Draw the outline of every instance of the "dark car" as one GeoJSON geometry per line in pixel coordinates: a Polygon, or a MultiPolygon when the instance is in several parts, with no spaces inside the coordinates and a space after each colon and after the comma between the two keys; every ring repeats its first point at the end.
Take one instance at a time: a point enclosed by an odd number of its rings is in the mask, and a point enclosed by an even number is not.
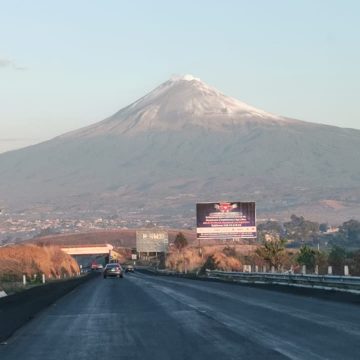
{"type": "Polygon", "coordinates": [[[127,265],[125,269],[125,272],[134,272],[134,266],[130,265],[127,265]]]}
{"type": "Polygon", "coordinates": [[[104,279],[108,277],[112,277],[123,278],[123,270],[120,264],[116,263],[109,263],[111,264],[107,264],[104,269],[103,274],[104,279]]]}

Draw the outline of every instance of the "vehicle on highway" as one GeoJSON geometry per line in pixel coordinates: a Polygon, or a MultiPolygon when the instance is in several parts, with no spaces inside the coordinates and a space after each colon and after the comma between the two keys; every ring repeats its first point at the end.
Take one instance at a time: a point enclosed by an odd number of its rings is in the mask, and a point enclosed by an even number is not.
{"type": "Polygon", "coordinates": [[[91,272],[91,268],[89,267],[82,267],[80,272],[83,274],[91,272]]]}
{"type": "Polygon", "coordinates": [[[103,274],[104,279],[106,279],[108,277],[112,277],[123,278],[123,270],[120,264],[116,263],[110,263],[106,265],[104,269],[103,274]]]}
{"type": "Polygon", "coordinates": [[[134,272],[134,270],[135,270],[133,265],[127,265],[125,271],[126,272],[134,272]]]}
{"type": "Polygon", "coordinates": [[[101,270],[103,269],[103,265],[95,262],[94,261],[91,265],[91,270],[101,270]]]}

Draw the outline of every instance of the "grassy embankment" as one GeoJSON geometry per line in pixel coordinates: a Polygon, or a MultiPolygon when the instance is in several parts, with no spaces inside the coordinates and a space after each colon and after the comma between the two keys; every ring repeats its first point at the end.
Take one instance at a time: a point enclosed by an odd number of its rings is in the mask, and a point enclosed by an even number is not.
{"type": "Polygon", "coordinates": [[[186,268],[187,271],[196,271],[201,269],[208,258],[213,257],[215,268],[227,271],[240,271],[243,269],[243,265],[247,264],[247,257],[254,252],[258,245],[237,245],[233,246],[221,245],[209,245],[201,247],[201,252],[198,247],[192,246],[185,248],[182,252],[178,252],[174,249],[169,253],[166,259],[166,268],[173,270],[182,271],[186,268]]]}
{"type": "Polygon", "coordinates": [[[39,283],[43,273],[47,279],[52,279],[60,277],[76,275],[80,271],[77,262],[70,256],[61,251],[59,247],[55,246],[38,246],[31,244],[26,245],[17,245],[0,248],[0,288],[8,292],[13,292],[22,288],[21,284],[24,273],[30,283],[39,283]]]}

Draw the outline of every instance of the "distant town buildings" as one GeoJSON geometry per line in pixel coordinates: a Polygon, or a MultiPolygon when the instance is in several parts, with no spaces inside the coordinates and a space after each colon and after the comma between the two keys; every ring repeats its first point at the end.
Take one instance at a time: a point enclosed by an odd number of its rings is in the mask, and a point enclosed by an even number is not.
{"type": "Polygon", "coordinates": [[[56,216],[52,213],[32,213],[31,215],[23,213],[10,213],[3,210],[0,216],[0,245],[26,240],[30,239],[37,236],[43,236],[55,234],[74,233],[87,232],[97,230],[106,230],[130,228],[140,228],[147,227],[151,224],[161,228],[175,227],[182,228],[190,228],[189,223],[189,219],[184,219],[180,216],[176,219],[170,222],[166,219],[162,219],[161,215],[153,217],[159,221],[150,220],[138,213],[126,214],[122,216],[105,214],[101,216],[97,214],[88,214],[81,219],[78,214],[56,214],[56,216]]]}

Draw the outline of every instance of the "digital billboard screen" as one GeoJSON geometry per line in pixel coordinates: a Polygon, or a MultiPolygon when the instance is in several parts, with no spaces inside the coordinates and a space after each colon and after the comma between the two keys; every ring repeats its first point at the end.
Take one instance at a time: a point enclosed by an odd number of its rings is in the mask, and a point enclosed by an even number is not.
{"type": "Polygon", "coordinates": [[[168,252],[168,246],[169,242],[168,237],[168,232],[160,230],[137,230],[136,233],[136,244],[137,252],[168,252]]]}
{"type": "Polygon", "coordinates": [[[232,240],[234,241],[246,238],[256,238],[256,221],[255,202],[218,202],[216,203],[200,203],[196,205],[197,225],[197,235],[198,239],[215,240],[232,240]]]}

